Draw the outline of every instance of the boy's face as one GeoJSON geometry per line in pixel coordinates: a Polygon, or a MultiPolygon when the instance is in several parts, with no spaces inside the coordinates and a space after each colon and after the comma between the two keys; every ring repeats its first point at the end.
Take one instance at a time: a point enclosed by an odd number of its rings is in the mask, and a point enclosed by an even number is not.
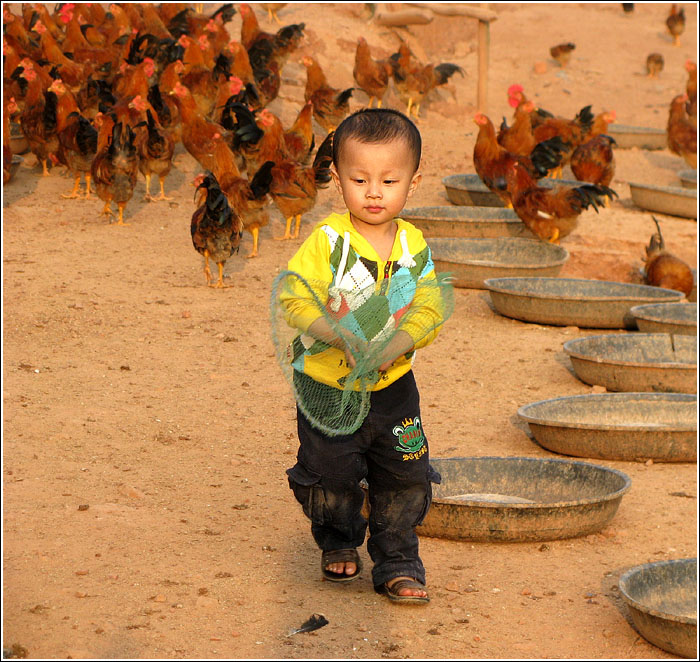
{"type": "Polygon", "coordinates": [[[391,223],[403,208],[407,199],[416,189],[421,178],[419,171],[414,172],[414,158],[405,139],[399,139],[383,144],[371,144],[362,142],[350,137],[344,144],[337,167],[331,166],[331,172],[335,183],[343,197],[355,227],[360,231],[366,226],[378,226],[391,223]]]}

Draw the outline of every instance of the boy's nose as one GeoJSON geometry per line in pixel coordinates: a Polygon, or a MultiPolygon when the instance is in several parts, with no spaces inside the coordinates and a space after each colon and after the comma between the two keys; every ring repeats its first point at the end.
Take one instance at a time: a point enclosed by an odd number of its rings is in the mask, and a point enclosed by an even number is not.
{"type": "Polygon", "coordinates": [[[372,198],[381,198],[382,196],[381,191],[379,187],[375,185],[373,185],[368,188],[367,195],[367,197],[372,198]]]}

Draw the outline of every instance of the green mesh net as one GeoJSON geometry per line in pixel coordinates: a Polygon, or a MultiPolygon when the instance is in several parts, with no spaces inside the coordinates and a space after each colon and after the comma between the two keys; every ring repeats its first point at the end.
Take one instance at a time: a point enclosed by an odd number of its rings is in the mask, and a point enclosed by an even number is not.
{"type": "Polygon", "coordinates": [[[308,281],[295,272],[284,271],[274,280],[270,309],[273,339],[277,357],[301,410],[314,427],[329,435],[349,434],[358,429],[369,411],[371,393],[390,370],[399,376],[410,369],[416,345],[427,343],[453,311],[454,302],[451,278],[445,274],[417,279],[415,275],[398,273],[363,288],[344,289],[324,283],[308,281]]]}

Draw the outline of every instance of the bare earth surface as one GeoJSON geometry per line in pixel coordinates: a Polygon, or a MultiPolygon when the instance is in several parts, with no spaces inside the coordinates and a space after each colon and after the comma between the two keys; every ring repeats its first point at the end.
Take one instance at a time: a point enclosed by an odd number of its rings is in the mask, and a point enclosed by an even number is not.
{"type": "MultiPolygon", "coordinates": [[[[125,213],[129,227],[111,226],[99,216],[102,201],[61,200],[73,181],[56,170],[43,179],[31,153],[3,194],[4,355],[3,558],[3,644],[24,646],[30,657],[59,658],[672,658],[637,635],[616,586],[620,574],[636,564],[696,556],[696,465],[595,461],[625,472],[633,482],[611,524],[595,535],[546,543],[473,543],[421,538],[432,601],[426,609],[395,606],[373,592],[367,568],[358,582],[341,586],[320,580],[320,555],[284,476],[296,453],[294,402],[274,358],[267,317],[271,281],[302,242],[274,242],[284,229],[278,211],[261,234],[261,257],[246,261],[251,236],[226,267],[229,290],[208,289],[189,236],[196,163],[180,146],[166,188],[172,203],[145,203],[142,178],[125,213]],[[314,613],[324,613],[330,624],[314,633],[285,636],[314,613]]],[[[684,4],[688,20],[680,48],[674,48],[664,26],[668,5],[638,3],[632,16],[611,5],[496,5],[499,18],[492,26],[489,114],[496,123],[511,113],[504,90],[516,81],[545,108],[570,117],[589,102],[595,112],[614,108],[621,123],[665,128],[670,99],[685,89],[684,61],[696,53],[697,10],[684,4]],[[549,47],[564,40],[577,43],[569,68],[562,70],[549,59],[549,47]],[[645,78],[644,63],[651,50],[663,53],[667,66],[658,81],[645,78]],[[546,62],[546,73],[533,73],[536,61],[546,62]]],[[[436,342],[420,352],[414,369],[422,396],[424,423],[434,457],[475,456],[556,457],[532,441],[515,410],[528,402],[593,390],[576,378],[561,345],[567,340],[602,332],[526,324],[496,315],[484,290],[458,290],[455,313],[436,342]]],[[[472,20],[438,18],[411,30],[430,60],[463,65],[468,76],[455,79],[456,101],[443,90],[422,106],[420,124],[424,139],[423,183],[410,205],[446,205],[442,176],[472,172],[476,83],[476,25],[472,20]]],[[[562,243],[572,253],[563,275],[632,282],[653,228],[650,215],[631,204],[628,181],[675,184],[686,163],[668,151],[618,150],[615,188],[621,198],[608,209],[583,213],[577,230],[562,243]]],[[[309,41],[306,51],[317,56],[332,86],[351,87],[355,39],[365,34],[376,57],[396,51],[397,36],[368,21],[362,5],[291,4],[279,13],[283,23],[306,22],[309,41]]],[[[288,127],[302,102],[305,76],[297,54],[285,67],[281,96],[272,106],[288,127]]],[[[669,250],[696,266],[697,222],[660,215],[669,250]]],[[[339,201],[330,188],[302,225],[302,239],[339,201]]],[[[363,92],[356,92],[353,109],[367,102],[363,92]]],[[[239,37],[240,16],[228,26],[239,37]]],[[[386,104],[401,107],[392,92],[386,104]]]]}

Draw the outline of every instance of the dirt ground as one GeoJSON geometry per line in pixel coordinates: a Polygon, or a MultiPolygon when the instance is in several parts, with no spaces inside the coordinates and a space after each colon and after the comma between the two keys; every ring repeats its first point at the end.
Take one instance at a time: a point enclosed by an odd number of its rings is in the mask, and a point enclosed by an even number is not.
{"type": "MultiPolygon", "coordinates": [[[[395,606],[373,592],[368,569],[358,582],[341,586],[320,580],[320,555],[284,476],[296,453],[295,403],[274,359],[267,312],[271,282],[318,220],[340,206],[335,190],[321,191],[317,207],[303,222],[301,240],[277,243],[284,222],[275,208],[261,235],[260,258],[247,260],[251,237],[226,267],[228,290],[208,289],[189,236],[196,162],[180,147],[166,185],[172,203],[143,203],[144,183],[140,178],[126,214],[128,228],[108,224],[99,214],[103,202],[60,199],[73,182],[58,171],[43,179],[31,153],[3,192],[3,426],[3,647],[42,658],[671,658],[636,634],[616,586],[620,573],[637,564],[697,555],[697,465],[595,461],[625,472],[633,483],[608,527],[586,537],[542,543],[475,543],[420,538],[432,600],[426,609],[395,606]],[[314,613],[324,613],[330,624],[314,633],[285,636],[314,613]]],[[[497,123],[510,113],[505,90],[516,81],[544,108],[569,117],[590,102],[595,112],[614,108],[621,123],[664,128],[671,98],[685,89],[684,61],[697,53],[697,9],[686,3],[687,27],[679,48],[673,46],[664,25],[669,5],[639,3],[629,16],[618,4],[492,4],[499,17],[492,25],[488,115],[497,123]],[[549,47],[564,40],[577,43],[570,65],[563,70],[549,59],[549,47]],[[644,61],[651,50],[663,53],[666,67],[657,81],[645,78],[644,61]],[[534,73],[534,63],[545,62],[546,72],[534,73]]],[[[436,342],[419,353],[415,368],[432,456],[556,456],[535,444],[515,413],[526,402],[592,391],[575,377],[561,345],[568,339],[602,332],[526,324],[496,315],[484,290],[457,290],[455,312],[436,342]]],[[[440,178],[450,173],[472,173],[476,84],[476,24],[464,18],[440,18],[410,31],[429,59],[463,65],[467,77],[454,80],[456,98],[441,90],[422,106],[420,124],[424,140],[423,182],[411,206],[447,204],[440,178]]],[[[561,275],[632,282],[653,228],[650,215],[631,204],[628,181],[675,184],[686,163],[668,151],[618,150],[614,187],[620,198],[608,209],[583,213],[577,230],[561,243],[572,253],[561,275]]],[[[271,107],[289,127],[303,99],[302,52],[314,53],[334,87],[350,87],[356,38],[365,35],[375,56],[388,56],[399,44],[395,34],[370,22],[362,4],[288,4],[279,14],[284,24],[305,21],[309,43],[285,66],[281,94],[271,107]]],[[[668,248],[695,267],[697,258],[697,222],[661,215],[668,248]]],[[[229,26],[233,36],[241,35],[238,14],[229,26]]],[[[358,109],[367,99],[357,91],[351,106],[358,109]]],[[[401,107],[392,91],[386,105],[401,107]]],[[[263,28],[272,28],[258,7],[263,28]]]]}

